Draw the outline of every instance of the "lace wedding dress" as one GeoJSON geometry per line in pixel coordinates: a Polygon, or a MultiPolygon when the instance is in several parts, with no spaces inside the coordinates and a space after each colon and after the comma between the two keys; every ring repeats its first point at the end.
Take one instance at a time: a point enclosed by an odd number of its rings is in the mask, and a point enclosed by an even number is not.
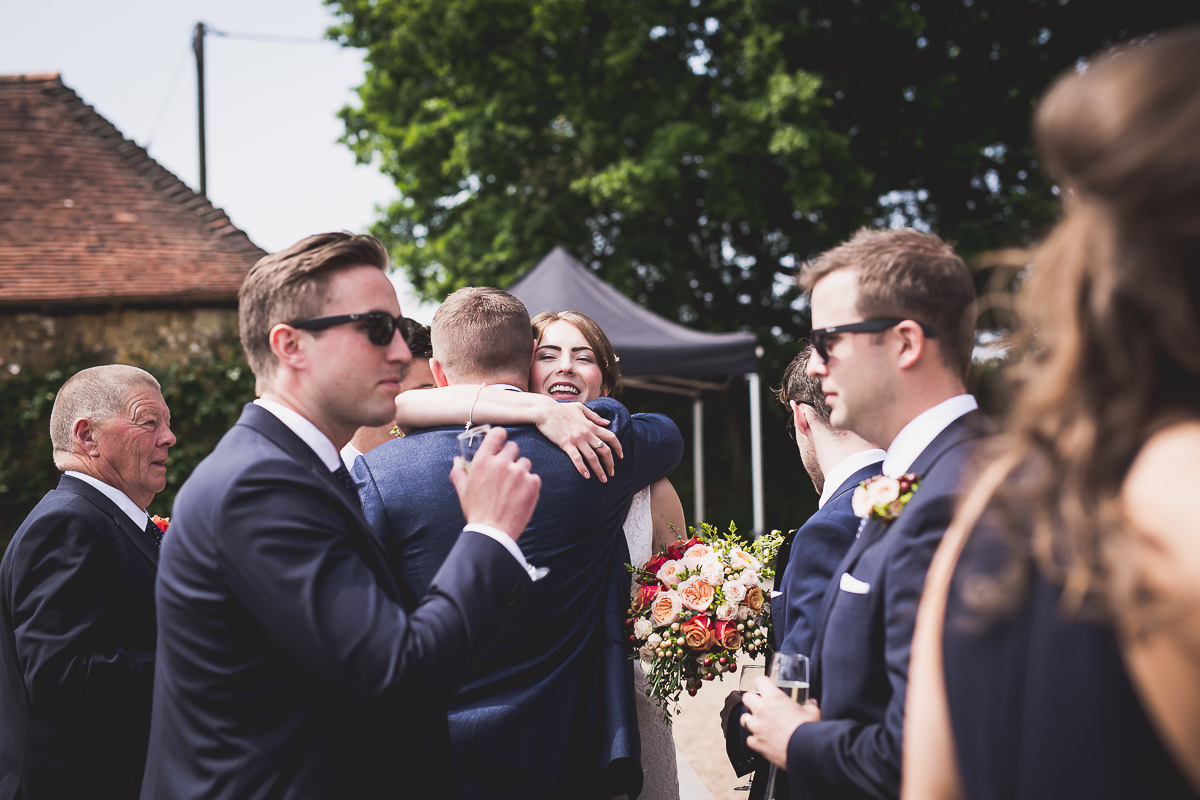
{"type": "MultiPolygon", "coordinates": [[[[647,684],[644,665],[636,660],[633,664],[644,783],[638,800],[712,800],[712,796],[704,787],[696,773],[676,750],[671,727],[665,720],[664,713],[657,703],[646,696],[647,684]]],[[[624,526],[631,562],[639,566],[649,560],[652,554],[653,519],[651,513],[649,488],[634,495],[624,526]]]]}

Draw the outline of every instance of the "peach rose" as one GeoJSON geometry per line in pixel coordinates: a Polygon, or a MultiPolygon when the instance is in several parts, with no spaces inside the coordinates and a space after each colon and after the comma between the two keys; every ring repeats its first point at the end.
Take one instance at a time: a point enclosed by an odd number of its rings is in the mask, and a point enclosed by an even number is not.
{"type": "Polygon", "coordinates": [[[715,641],[714,635],[706,615],[698,614],[681,625],[680,632],[684,636],[687,647],[694,650],[703,651],[710,650],[715,641]]]}
{"type": "Polygon", "coordinates": [[[680,580],[679,575],[681,567],[680,563],[675,560],[667,560],[659,569],[656,574],[657,579],[669,588],[673,588],[677,586],[680,580]]]}
{"type": "Polygon", "coordinates": [[[746,606],[756,613],[760,611],[764,604],[764,597],[761,588],[757,586],[752,586],[747,589],[745,603],[746,606]]]}
{"type": "Polygon", "coordinates": [[[704,611],[708,609],[715,597],[715,591],[712,585],[702,577],[697,576],[687,579],[679,585],[678,590],[683,606],[694,611],[704,611]]]}
{"type": "Polygon", "coordinates": [[[867,500],[871,507],[886,506],[897,500],[900,494],[900,484],[895,478],[880,476],[866,486],[867,500]]]}
{"type": "Polygon", "coordinates": [[[690,547],[684,552],[684,557],[702,559],[713,553],[712,547],[705,543],[699,543],[690,547]]]}
{"type": "Polygon", "coordinates": [[[677,620],[682,609],[682,604],[678,593],[671,591],[665,591],[658,594],[651,605],[651,618],[654,624],[659,627],[670,625],[677,620]]]}

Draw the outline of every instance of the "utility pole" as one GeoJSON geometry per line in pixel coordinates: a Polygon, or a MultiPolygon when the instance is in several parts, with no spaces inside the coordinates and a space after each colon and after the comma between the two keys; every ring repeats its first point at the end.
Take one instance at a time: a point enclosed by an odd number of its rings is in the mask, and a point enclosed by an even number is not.
{"type": "Polygon", "coordinates": [[[198,89],[198,120],[199,132],[198,136],[199,154],[199,194],[206,197],[206,154],[204,64],[203,44],[206,27],[203,22],[198,22],[195,27],[193,46],[196,60],[198,89]]]}

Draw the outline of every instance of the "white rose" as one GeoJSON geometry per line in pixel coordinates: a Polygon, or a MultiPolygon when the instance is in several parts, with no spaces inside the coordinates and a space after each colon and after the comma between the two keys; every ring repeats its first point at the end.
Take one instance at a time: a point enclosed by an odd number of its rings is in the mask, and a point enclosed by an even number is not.
{"type": "Polygon", "coordinates": [[[738,581],[748,588],[761,585],[761,577],[759,573],[756,569],[745,569],[738,578],[738,581]]]}
{"type": "Polygon", "coordinates": [[[662,637],[657,633],[651,633],[647,640],[647,644],[648,646],[656,648],[661,645],[662,641],[662,637]]]}
{"type": "Polygon", "coordinates": [[[886,506],[899,498],[900,491],[899,482],[894,478],[882,476],[867,485],[867,498],[871,507],[886,506]]]}
{"type": "Polygon", "coordinates": [[[714,585],[722,583],[724,578],[724,567],[718,560],[714,559],[705,563],[701,566],[700,575],[706,580],[714,585]]]}
{"type": "Polygon", "coordinates": [[[649,620],[643,617],[639,617],[634,621],[633,628],[633,634],[640,640],[645,639],[651,634],[653,629],[649,620]]]}
{"type": "Polygon", "coordinates": [[[648,664],[652,662],[655,654],[656,648],[648,644],[639,649],[639,656],[641,661],[648,664]]]}
{"type": "Polygon", "coordinates": [[[855,515],[860,518],[865,518],[870,514],[871,506],[868,493],[866,488],[860,485],[854,492],[852,496],[852,509],[855,515]]]}
{"type": "Polygon", "coordinates": [[[746,586],[742,583],[738,581],[727,581],[722,586],[724,597],[730,602],[736,605],[744,600],[746,593],[746,586]]]}
{"type": "Polygon", "coordinates": [[[741,606],[738,610],[738,621],[745,621],[749,619],[752,615],[751,610],[746,606],[741,606]]]}
{"type": "Polygon", "coordinates": [[[718,605],[715,613],[718,620],[727,621],[733,620],[737,616],[738,612],[736,605],[727,602],[718,605]]]}

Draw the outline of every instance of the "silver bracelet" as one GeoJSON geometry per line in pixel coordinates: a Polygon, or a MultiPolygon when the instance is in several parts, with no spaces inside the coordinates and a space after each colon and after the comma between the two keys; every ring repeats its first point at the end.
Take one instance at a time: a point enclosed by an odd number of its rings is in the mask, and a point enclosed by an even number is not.
{"type": "Polygon", "coordinates": [[[473,425],[473,412],[483,388],[487,385],[484,381],[478,389],[469,410],[468,421],[465,426],[465,429],[470,429],[473,425]]]}

